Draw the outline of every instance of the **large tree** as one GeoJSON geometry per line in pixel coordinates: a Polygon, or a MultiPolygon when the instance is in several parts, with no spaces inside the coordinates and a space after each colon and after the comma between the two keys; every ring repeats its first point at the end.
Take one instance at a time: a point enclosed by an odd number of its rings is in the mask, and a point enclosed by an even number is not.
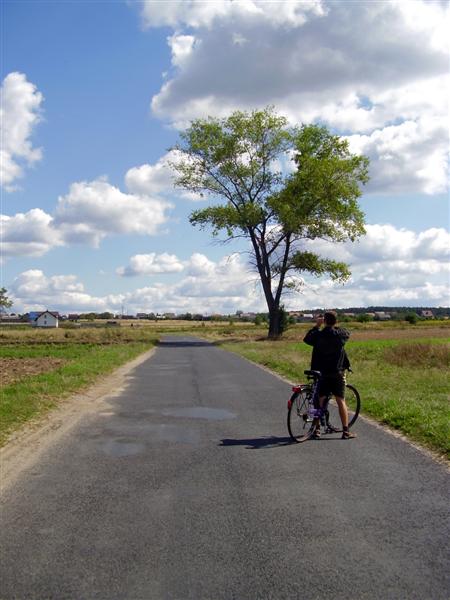
{"type": "Polygon", "coordinates": [[[269,338],[280,335],[280,308],[283,291],[299,284],[301,272],[319,276],[327,274],[334,280],[345,282],[350,275],[349,267],[344,263],[321,257],[306,247],[307,241],[319,238],[334,242],[353,241],[364,232],[364,216],[356,201],[361,194],[360,186],[368,181],[368,158],[351,154],[347,141],[331,134],[325,127],[314,125],[289,127],[285,118],[276,114],[272,107],[250,113],[238,111],[223,119],[210,118],[194,120],[181,136],[176,148],[179,158],[171,164],[177,172],[176,185],[186,190],[211,196],[216,202],[208,207],[193,211],[190,216],[190,222],[201,227],[210,226],[214,235],[225,233],[225,241],[238,238],[247,238],[251,245],[252,264],[259,274],[269,313],[269,338]]]}

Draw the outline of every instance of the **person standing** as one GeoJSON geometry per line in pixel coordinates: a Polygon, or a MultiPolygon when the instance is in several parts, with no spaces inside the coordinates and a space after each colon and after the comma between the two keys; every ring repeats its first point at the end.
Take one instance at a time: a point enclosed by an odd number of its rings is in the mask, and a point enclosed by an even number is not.
{"type": "MultiPolygon", "coordinates": [[[[321,372],[322,376],[319,382],[319,407],[323,407],[326,398],[330,393],[335,396],[342,425],[342,439],[354,439],[357,435],[350,432],[348,426],[348,412],[345,400],[345,377],[344,372],[350,365],[344,347],[351,334],[346,329],[337,327],[337,319],[335,311],[326,311],[324,315],[317,318],[315,326],[307,332],[303,341],[313,347],[311,362],[311,369],[321,372]]],[[[320,437],[320,420],[316,419],[315,437],[320,437]]]]}

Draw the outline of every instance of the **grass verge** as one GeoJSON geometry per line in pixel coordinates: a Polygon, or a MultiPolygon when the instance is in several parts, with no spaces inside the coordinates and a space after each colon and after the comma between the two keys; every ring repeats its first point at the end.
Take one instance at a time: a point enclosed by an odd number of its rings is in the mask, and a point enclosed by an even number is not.
{"type": "Polygon", "coordinates": [[[8,345],[0,348],[0,357],[18,359],[31,359],[49,363],[49,370],[36,375],[26,376],[9,385],[2,386],[0,390],[0,446],[5,444],[10,434],[31,419],[39,416],[57,405],[60,400],[91,385],[98,377],[111,372],[119,366],[133,359],[150,348],[156,342],[147,340],[124,343],[97,344],[87,343],[71,343],[67,341],[63,344],[35,344],[31,346],[17,345],[8,345]],[[62,365],[52,369],[55,359],[60,359],[62,365]]]}

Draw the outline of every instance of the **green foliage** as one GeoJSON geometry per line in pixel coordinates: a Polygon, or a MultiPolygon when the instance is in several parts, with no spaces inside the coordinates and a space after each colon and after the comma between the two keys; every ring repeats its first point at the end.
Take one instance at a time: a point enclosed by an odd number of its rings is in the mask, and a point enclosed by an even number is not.
{"type": "Polygon", "coordinates": [[[1,287],[0,290],[0,309],[6,309],[10,308],[13,304],[13,302],[8,298],[7,294],[7,290],[5,287],[1,287]]]}
{"type": "Polygon", "coordinates": [[[361,313],[363,314],[358,315],[356,319],[358,322],[363,323],[369,322],[373,320],[373,317],[370,315],[366,313],[361,313]]]}
{"type": "Polygon", "coordinates": [[[332,134],[324,127],[313,125],[303,125],[294,138],[294,158],[297,169],[287,180],[280,194],[274,196],[271,200],[271,205],[277,210],[280,220],[286,228],[309,239],[320,237],[339,242],[349,240],[353,241],[364,232],[364,216],[356,201],[361,194],[360,185],[368,182],[368,157],[352,155],[349,150],[348,142],[332,134]]]}
{"type": "Polygon", "coordinates": [[[319,238],[334,242],[354,241],[364,233],[364,216],[356,201],[361,194],[360,187],[368,181],[368,158],[350,153],[347,141],[333,135],[324,127],[309,125],[299,127],[288,127],[286,119],[276,114],[272,106],[262,110],[249,113],[238,111],[223,119],[208,118],[193,121],[188,129],[181,134],[181,141],[175,148],[180,159],[171,164],[178,174],[175,184],[189,191],[208,195],[224,202],[193,211],[189,222],[202,228],[210,227],[214,236],[225,233],[226,241],[240,237],[249,239],[253,249],[253,263],[260,277],[270,316],[269,333],[277,337],[280,333],[281,322],[278,318],[281,296],[286,288],[300,289],[302,281],[294,275],[302,272],[311,273],[319,277],[328,274],[333,280],[344,282],[349,278],[350,272],[347,264],[322,257],[305,249],[307,241],[319,238]],[[293,158],[296,170],[290,174],[278,166],[293,158]]]}
{"type": "Polygon", "coordinates": [[[114,318],[114,316],[112,313],[108,312],[104,312],[97,315],[97,317],[98,319],[109,320],[114,318]]]}
{"type": "Polygon", "coordinates": [[[261,326],[259,325],[267,324],[268,320],[267,314],[263,313],[258,313],[260,314],[257,314],[254,320],[255,325],[261,326]]]}
{"type": "Polygon", "coordinates": [[[413,312],[409,313],[410,314],[405,315],[405,321],[406,321],[411,324],[414,325],[419,321],[419,318],[417,314],[413,312]]]}
{"type": "Polygon", "coordinates": [[[328,273],[332,280],[343,282],[349,279],[351,273],[347,264],[329,259],[324,259],[313,253],[304,251],[295,253],[290,260],[292,265],[298,272],[307,272],[318,277],[328,273]]]}

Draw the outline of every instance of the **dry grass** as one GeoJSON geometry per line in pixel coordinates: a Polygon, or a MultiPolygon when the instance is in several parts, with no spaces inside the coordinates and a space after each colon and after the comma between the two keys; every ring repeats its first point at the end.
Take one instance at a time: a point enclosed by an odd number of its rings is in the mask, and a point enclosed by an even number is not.
{"type": "MultiPolygon", "coordinates": [[[[163,335],[178,334],[191,334],[213,340],[259,341],[267,339],[267,326],[256,326],[252,323],[232,323],[208,321],[204,322],[172,320],[162,321],[143,321],[119,321],[117,326],[108,326],[103,320],[77,327],[69,324],[53,329],[34,328],[25,326],[0,326],[0,344],[40,344],[44,343],[59,344],[69,343],[110,344],[154,340],[163,335]]],[[[414,326],[401,322],[348,323],[342,325],[351,331],[351,341],[380,340],[386,339],[397,340],[414,340],[422,338],[447,338],[450,334],[450,321],[422,322],[414,326]]],[[[280,341],[301,342],[306,332],[313,325],[310,323],[292,325],[285,333],[280,341]]]]}
{"type": "Polygon", "coordinates": [[[435,344],[423,342],[416,342],[412,343],[405,343],[384,349],[384,359],[390,364],[402,367],[412,367],[437,368],[448,369],[450,365],[450,344],[435,344]]]}
{"type": "Polygon", "coordinates": [[[0,345],[24,345],[28,346],[46,344],[89,344],[102,345],[119,344],[133,342],[140,342],[155,341],[159,334],[150,328],[142,327],[119,327],[98,326],[100,327],[62,328],[43,329],[27,327],[22,329],[4,328],[0,329],[0,345]]]}

